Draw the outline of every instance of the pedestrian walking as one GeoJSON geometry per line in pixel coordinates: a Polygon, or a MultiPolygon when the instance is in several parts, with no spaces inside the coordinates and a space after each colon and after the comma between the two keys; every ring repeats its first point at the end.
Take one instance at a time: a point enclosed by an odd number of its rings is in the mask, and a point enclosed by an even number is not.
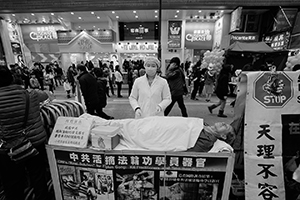
{"type": "Polygon", "coordinates": [[[170,61],[170,63],[167,68],[166,71],[166,78],[168,82],[170,88],[172,101],[165,110],[164,114],[167,116],[176,102],[177,102],[180,109],[183,117],[188,117],[187,111],[185,106],[184,103],[183,94],[184,96],[185,78],[184,73],[181,67],[180,66],[180,59],[177,57],[173,57],[170,61]]]}

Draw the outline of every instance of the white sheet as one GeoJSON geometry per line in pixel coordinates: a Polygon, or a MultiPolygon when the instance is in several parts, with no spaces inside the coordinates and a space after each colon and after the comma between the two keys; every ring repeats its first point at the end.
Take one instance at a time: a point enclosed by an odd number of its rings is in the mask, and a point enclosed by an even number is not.
{"type": "Polygon", "coordinates": [[[95,125],[101,125],[116,126],[121,127],[121,132],[123,139],[121,139],[120,144],[114,150],[130,150],[173,151],[184,151],[194,146],[196,142],[199,135],[203,128],[203,119],[199,118],[195,118],[189,117],[190,118],[178,117],[168,117],[156,116],[139,119],[106,120],[98,117],[91,116],[86,114],[80,117],[91,118],[95,121],[95,125]]]}

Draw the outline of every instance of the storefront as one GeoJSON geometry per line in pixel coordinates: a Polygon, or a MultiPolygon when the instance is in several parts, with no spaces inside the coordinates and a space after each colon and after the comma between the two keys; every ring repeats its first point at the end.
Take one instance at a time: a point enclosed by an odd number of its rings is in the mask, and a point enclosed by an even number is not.
{"type": "Polygon", "coordinates": [[[89,30],[77,31],[70,31],[58,32],[58,36],[59,50],[61,54],[61,60],[62,64],[65,69],[69,67],[70,65],[88,61],[92,61],[95,66],[99,66],[99,61],[105,62],[107,63],[112,60],[118,60],[115,53],[113,49],[113,44],[115,40],[115,34],[113,30],[107,29],[101,30],[95,30],[87,31],[89,30]]]}

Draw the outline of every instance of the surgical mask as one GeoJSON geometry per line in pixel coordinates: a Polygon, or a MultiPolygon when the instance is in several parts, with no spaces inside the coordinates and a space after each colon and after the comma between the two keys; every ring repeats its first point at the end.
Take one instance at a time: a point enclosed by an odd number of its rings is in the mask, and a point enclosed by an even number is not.
{"type": "Polygon", "coordinates": [[[150,64],[149,66],[145,66],[145,70],[147,75],[150,76],[155,76],[155,75],[157,72],[157,66],[156,65],[152,65],[150,64]]]}

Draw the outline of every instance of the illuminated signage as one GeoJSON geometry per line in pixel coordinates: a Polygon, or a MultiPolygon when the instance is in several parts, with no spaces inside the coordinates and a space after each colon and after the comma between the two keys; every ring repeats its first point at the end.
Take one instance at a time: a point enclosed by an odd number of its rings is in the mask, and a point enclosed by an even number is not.
{"type": "Polygon", "coordinates": [[[121,53],[135,52],[139,53],[144,52],[153,53],[157,53],[158,44],[155,42],[137,43],[133,43],[127,42],[129,43],[123,42],[118,44],[117,43],[116,50],[121,53]]]}
{"type": "Polygon", "coordinates": [[[50,40],[57,39],[57,34],[54,26],[47,26],[45,27],[37,27],[37,30],[35,31],[30,32],[29,37],[33,40],[37,41],[44,40],[50,40]]]}
{"type": "Polygon", "coordinates": [[[191,42],[200,41],[211,41],[212,39],[212,35],[210,31],[211,30],[205,29],[202,29],[198,30],[193,30],[195,31],[191,34],[187,34],[185,38],[186,38],[186,40],[191,42]]]}
{"type": "Polygon", "coordinates": [[[213,45],[213,41],[214,29],[215,25],[214,23],[204,22],[186,22],[185,31],[185,47],[188,49],[211,49],[213,45]]]}

